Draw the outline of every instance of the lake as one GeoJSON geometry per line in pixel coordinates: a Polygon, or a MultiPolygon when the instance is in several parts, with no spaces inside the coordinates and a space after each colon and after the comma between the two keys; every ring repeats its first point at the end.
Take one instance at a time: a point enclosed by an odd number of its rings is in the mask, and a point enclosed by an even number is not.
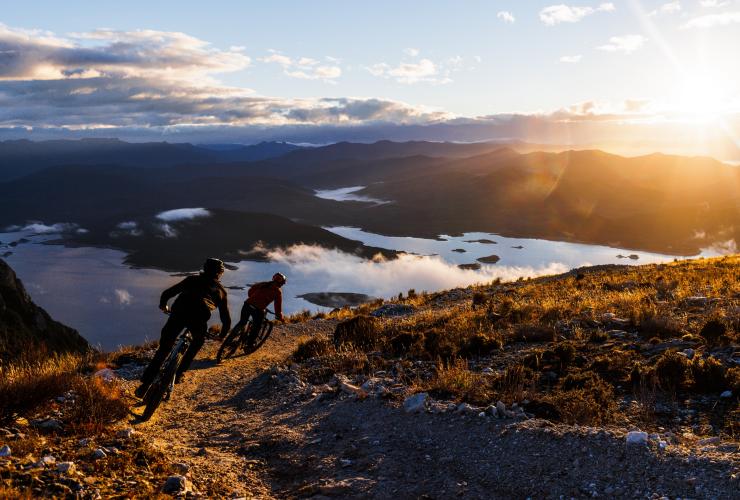
{"type": "MultiPolygon", "coordinates": [[[[413,253],[392,261],[364,259],[337,251],[308,246],[299,246],[271,252],[272,262],[237,262],[238,270],[226,272],[222,281],[227,286],[241,286],[268,279],[277,271],[285,273],[289,280],[284,289],[284,309],[288,314],[306,309],[314,311],[328,310],[296,297],[309,292],[352,292],[387,298],[408,290],[433,291],[490,281],[496,278],[507,280],[563,272],[578,266],[613,263],[632,264],[672,261],[672,256],[589,245],[521,238],[507,238],[487,233],[470,233],[457,237],[441,236],[439,240],[383,236],[348,227],[328,228],[338,234],[371,245],[413,253]],[[465,270],[457,267],[491,255],[500,256],[500,262],[482,266],[480,270],[465,270]],[[619,259],[618,255],[638,254],[639,260],[619,259]],[[493,240],[496,244],[473,242],[484,239],[493,240]]],[[[42,243],[56,237],[50,234],[34,235],[27,231],[0,233],[0,253],[13,252],[5,259],[17,273],[35,302],[46,309],[56,319],[75,328],[94,345],[104,349],[156,339],[166,318],[157,308],[160,292],[183,278],[159,270],[130,268],[122,263],[126,254],[116,250],[96,248],[72,248],[42,243]],[[25,237],[30,241],[11,248],[7,244],[25,237]]],[[[230,310],[237,316],[247,290],[229,290],[230,310]]],[[[702,251],[703,256],[720,255],[717,250],[702,251]]]]}

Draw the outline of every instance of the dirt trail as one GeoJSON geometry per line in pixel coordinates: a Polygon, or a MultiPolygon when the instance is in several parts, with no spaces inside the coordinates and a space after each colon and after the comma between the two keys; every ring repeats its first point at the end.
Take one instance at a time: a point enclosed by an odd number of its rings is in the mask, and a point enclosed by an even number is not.
{"type": "Polygon", "coordinates": [[[591,498],[658,498],[662,496],[700,498],[735,498],[740,486],[740,448],[730,445],[697,448],[673,447],[667,452],[625,446],[624,430],[564,426],[537,419],[521,422],[482,418],[474,414],[463,415],[455,412],[407,414],[391,403],[370,398],[360,402],[350,395],[304,384],[288,371],[263,371],[280,362],[294,349],[298,336],[332,332],[336,321],[310,321],[302,324],[277,326],[270,340],[256,354],[213,365],[216,344],[207,345],[182,384],[149,422],[136,426],[169,454],[172,461],[190,464],[194,483],[201,492],[228,491],[230,496],[253,498],[442,498],[452,496],[468,498],[591,498]]]}
{"type": "Polygon", "coordinates": [[[271,486],[265,483],[255,468],[256,463],[235,452],[234,445],[242,441],[251,429],[266,425],[249,409],[238,408],[234,403],[240,392],[255,376],[274,364],[283,361],[294,348],[299,337],[333,330],[332,322],[309,322],[304,324],[278,325],[268,341],[260,350],[248,357],[240,356],[217,366],[214,361],[218,343],[208,341],[184,379],[177,387],[170,401],[163,403],[149,422],[137,425],[136,429],[150,436],[159,447],[170,455],[173,462],[181,461],[190,465],[197,485],[227,484],[235,496],[272,497],[271,486]]]}

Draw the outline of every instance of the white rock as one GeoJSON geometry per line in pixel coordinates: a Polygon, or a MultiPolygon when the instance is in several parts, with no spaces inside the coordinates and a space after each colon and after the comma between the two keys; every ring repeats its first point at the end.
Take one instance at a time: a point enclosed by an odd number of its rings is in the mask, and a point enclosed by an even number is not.
{"type": "Polygon", "coordinates": [[[483,375],[484,374],[488,374],[487,375],[493,374],[495,373],[493,369],[489,367],[487,367],[482,370],[483,375]]]}
{"type": "Polygon", "coordinates": [[[703,439],[698,441],[698,444],[704,446],[702,445],[716,444],[720,442],[721,441],[720,437],[714,436],[716,437],[711,437],[703,439]]]}
{"type": "Polygon", "coordinates": [[[496,404],[496,408],[499,415],[500,416],[505,416],[507,411],[506,406],[502,401],[498,401],[496,404]]]}
{"type": "Polygon", "coordinates": [[[61,473],[62,474],[72,474],[76,471],[76,467],[74,463],[72,462],[61,462],[57,464],[57,472],[61,473]]]}
{"type": "Polygon", "coordinates": [[[95,372],[93,376],[97,378],[100,378],[107,382],[110,382],[117,378],[116,373],[112,369],[108,368],[104,368],[95,372]]]}
{"type": "Polygon", "coordinates": [[[684,350],[683,353],[688,359],[693,359],[695,353],[694,349],[688,348],[684,350]]]}
{"type": "Polygon", "coordinates": [[[93,452],[92,457],[97,460],[102,459],[107,457],[107,455],[103,449],[98,448],[93,452]]]}
{"type": "Polygon", "coordinates": [[[131,439],[136,433],[136,431],[132,428],[126,428],[128,429],[124,429],[117,432],[117,437],[125,439],[131,439]]]}
{"type": "Polygon", "coordinates": [[[732,398],[733,394],[730,390],[726,390],[720,394],[720,398],[722,398],[727,399],[732,398]]]}
{"type": "Polygon", "coordinates": [[[470,404],[466,403],[461,403],[457,406],[456,411],[459,413],[465,414],[474,412],[475,410],[470,404]]]}
{"type": "Polygon", "coordinates": [[[478,413],[478,417],[482,418],[486,416],[486,415],[485,411],[482,411],[478,413]]]}
{"type": "Polygon", "coordinates": [[[487,413],[494,418],[498,416],[498,412],[496,406],[494,405],[489,405],[486,410],[487,413]]]}
{"type": "Polygon", "coordinates": [[[626,443],[629,445],[646,445],[648,441],[648,435],[646,432],[638,431],[629,431],[626,437],[626,443]]]}
{"type": "Polygon", "coordinates": [[[427,393],[418,393],[408,397],[404,400],[403,407],[405,412],[410,413],[415,413],[419,412],[424,411],[426,402],[428,395],[427,393]]]}
{"type": "Polygon", "coordinates": [[[174,470],[183,475],[185,475],[189,472],[190,468],[190,465],[186,463],[182,462],[180,462],[172,464],[174,470]]]}
{"type": "Polygon", "coordinates": [[[56,459],[54,456],[48,455],[43,457],[42,457],[40,462],[44,465],[52,465],[56,463],[56,459]]]}
{"type": "Polygon", "coordinates": [[[81,447],[86,447],[90,445],[91,439],[89,438],[83,438],[78,441],[78,445],[81,447]]]}
{"type": "Polygon", "coordinates": [[[173,475],[168,477],[162,489],[163,493],[176,494],[180,494],[187,493],[192,491],[192,484],[185,476],[179,475],[173,475]]]}
{"type": "Polygon", "coordinates": [[[8,445],[4,445],[1,449],[0,447],[0,457],[7,457],[11,456],[12,452],[10,447],[8,445]]]}

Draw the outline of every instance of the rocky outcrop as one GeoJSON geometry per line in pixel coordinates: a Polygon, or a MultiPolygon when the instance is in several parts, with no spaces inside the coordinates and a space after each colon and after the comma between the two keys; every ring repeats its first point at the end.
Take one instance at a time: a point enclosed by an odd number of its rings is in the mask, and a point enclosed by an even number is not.
{"type": "Polygon", "coordinates": [[[6,362],[16,358],[24,352],[39,349],[46,350],[50,353],[77,352],[87,352],[90,348],[88,342],[75,330],[64,325],[52,319],[46,311],[34,304],[21,282],[7,263],[0,258],[0,362],[6,362]]]}

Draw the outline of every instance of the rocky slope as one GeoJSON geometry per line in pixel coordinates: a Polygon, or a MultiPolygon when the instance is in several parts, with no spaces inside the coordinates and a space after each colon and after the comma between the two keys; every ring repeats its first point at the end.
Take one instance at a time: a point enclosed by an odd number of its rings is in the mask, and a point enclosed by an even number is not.
{"type": "Polygon", "coordinates": [[[82,353],[88,351],[90,347],[86,340],[75,330],[64,325],[52,319],[46,311],[34,304],[21,282],[7,263],[0,258],[0,362],[6,362],[16,358],[21,354],[30,350],[45,350],[51,353],[66,353],[73,352],[82,353]]]}

